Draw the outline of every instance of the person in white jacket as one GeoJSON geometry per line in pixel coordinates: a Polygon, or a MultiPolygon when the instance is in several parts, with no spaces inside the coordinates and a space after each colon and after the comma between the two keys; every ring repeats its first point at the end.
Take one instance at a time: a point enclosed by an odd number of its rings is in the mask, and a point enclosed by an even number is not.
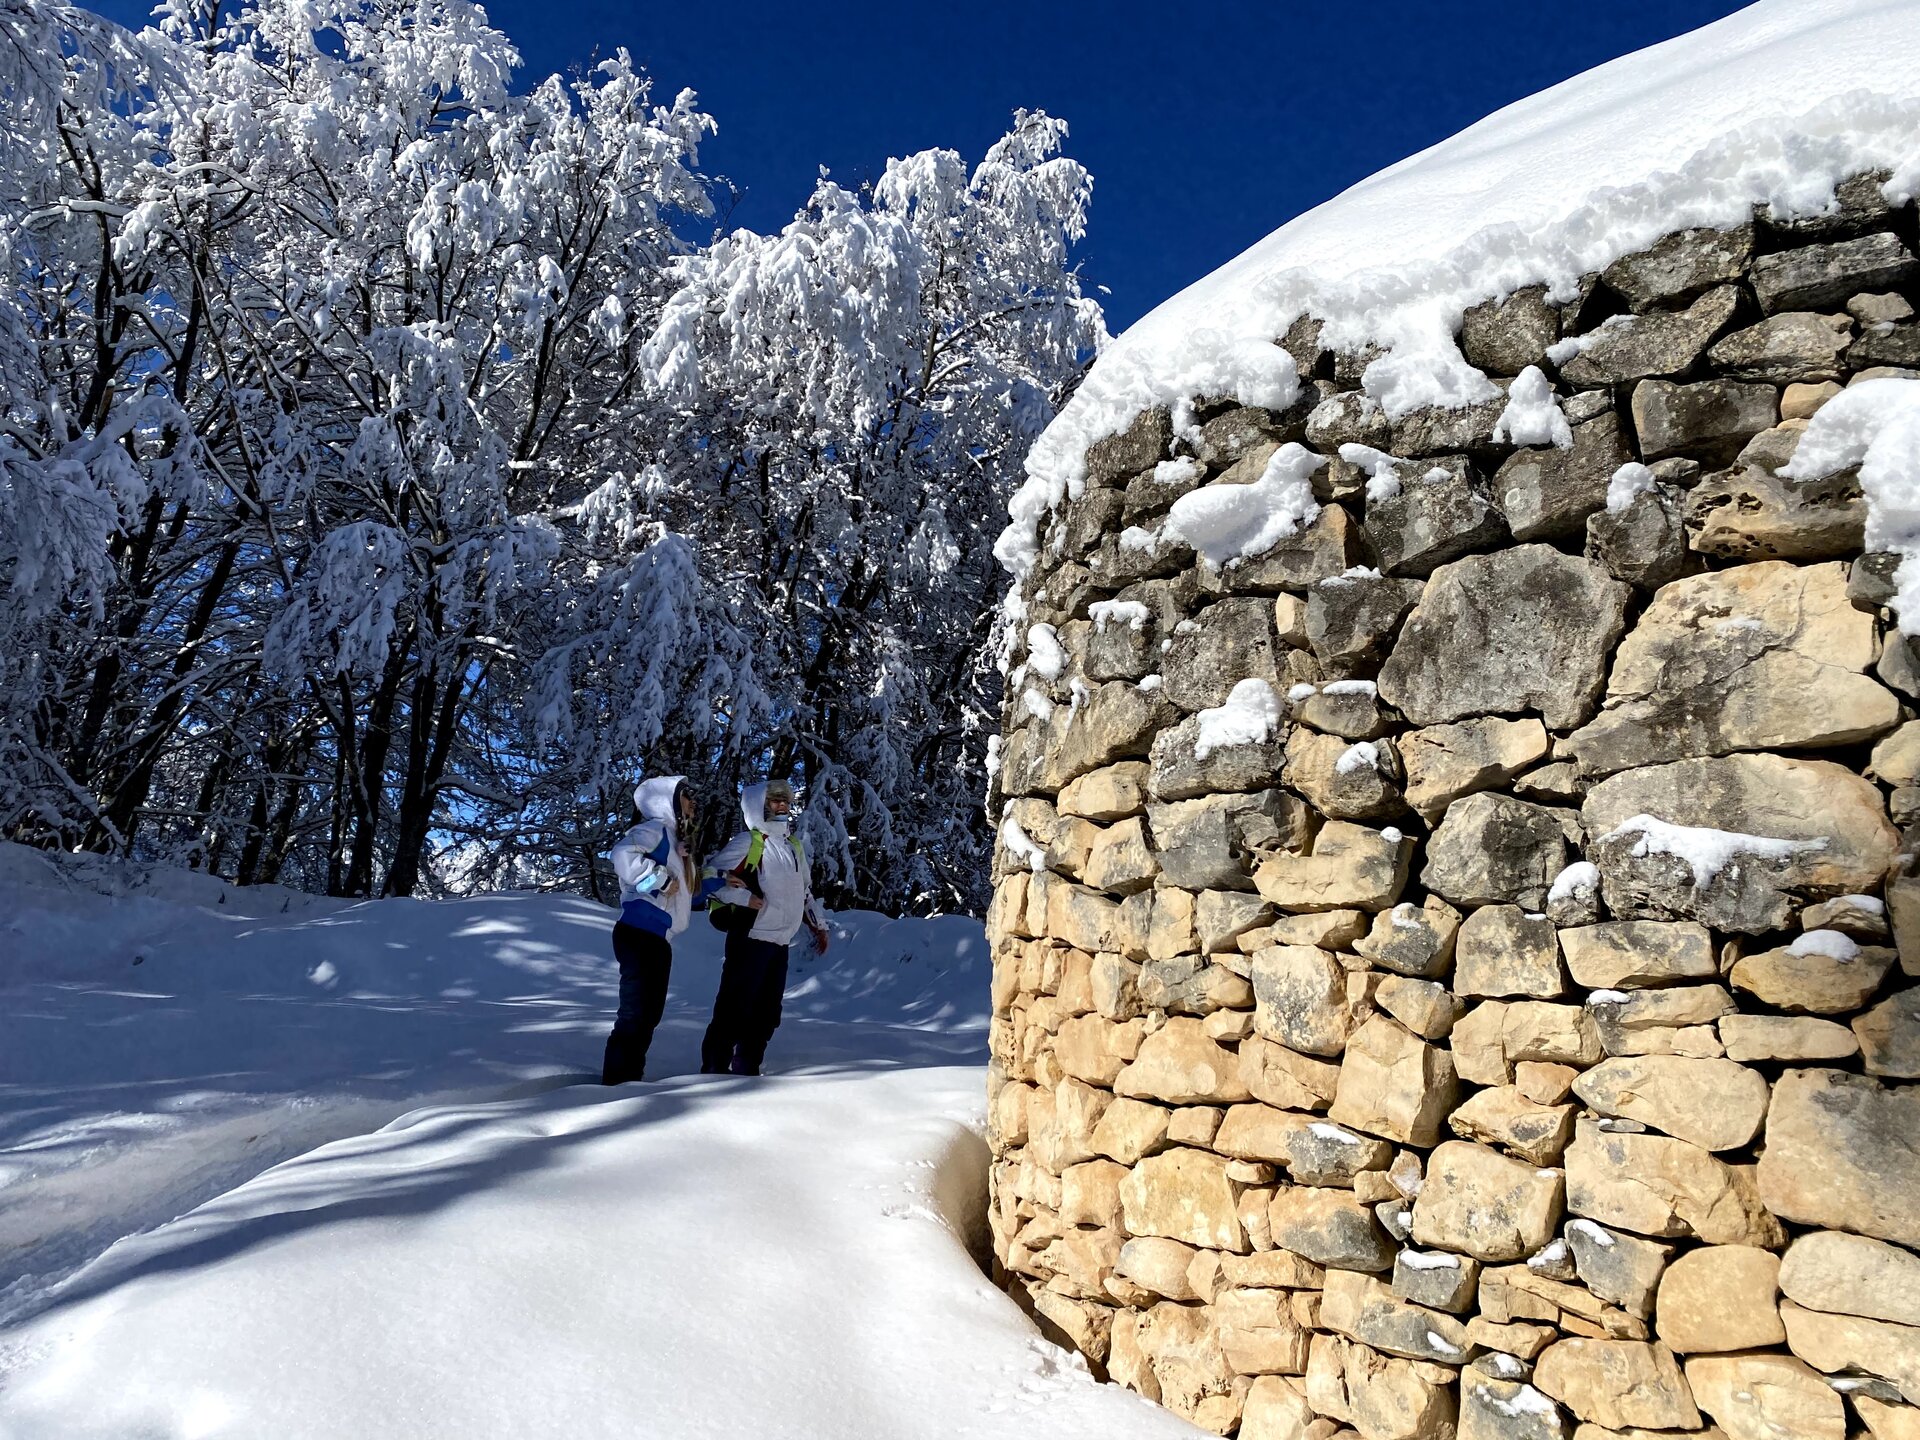
{"type": "Polygon", "coordinates": [[[683,776],[646,779],[633,793],[640,819],[614,846],[609,857],[620,884],[622,909],[611,938],[620,973],[618,1012],[604,1053],[602,1082],[609,1085],[643,1079],[647,1051],[664,1009],[672,957],[671,938],[687,928],[698,874],[681,838],[694,821],[695,803],[683,776]]]}
{"type": "Polygon", "coordinates": [[[727,907],[725,958],[713,1015],[702,1046],[702,1073],[759,1074],[769,1042],[779,1024],[791,942],[803,924],[809,928],[816,950],[824,954],[829,940],[823,916],[811,894],[809,866],[802,843],[791,831],[792,788],[784,779],[747,788],[741,800],[747,828],[728,843],[711,864],[723,887],[710,898],[727,907]]]}

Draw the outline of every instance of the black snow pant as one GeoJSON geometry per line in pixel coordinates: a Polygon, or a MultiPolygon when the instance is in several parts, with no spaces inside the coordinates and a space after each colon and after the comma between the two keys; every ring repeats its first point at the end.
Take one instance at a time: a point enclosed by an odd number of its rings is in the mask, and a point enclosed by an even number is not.
{"type": "Polygon", "coordinates": [[[789,946],[753,939],[743,934],[730,934],[726,943],[723,970],[711,1023],[706,1032],[702,1048],[702,1072],[759,1075],[768,1044],[779,1025],[788,964],[789,946]]]}
{"type": "Polygon", "coordinates": [[[662,1016],[668,989],[672,950],[668,939],[622,922],[613,927],[613,947],[620,971],[619,1004],[614,1025],[606,1046],[603,1067],[603,1084],[612,1085],[643,1079],[646,1058],[653,1034],[662,1016]]]}

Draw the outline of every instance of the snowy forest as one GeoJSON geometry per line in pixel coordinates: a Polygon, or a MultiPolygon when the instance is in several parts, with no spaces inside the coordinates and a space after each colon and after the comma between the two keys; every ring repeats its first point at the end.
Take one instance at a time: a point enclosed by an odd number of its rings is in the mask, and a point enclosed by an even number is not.
{"type": "Polygon", "coordinates": [[[689,90],[669,96],[622,51],[528,85],[512,43],[466,0],[169,0],[137,34],[47,0],[0,2],[0,386],[0,838],[192,866],[224,878],[347,896],[446,894],[511,885],[611,894],[603,856],[643,770],[695,776],[712,842],[729,826],[736,787],[771,772],[796,778],[823,898],[900,913],[983,907],[989,846],[984,763],[1001,685],[992,661],[999,574],[990,552],[1027,452],[1105,340],[1104,318],[1075,271],[1092,185],[1055,117],[1024,110],[976,163],[941,148],[895,160],[858,189],[827,176],[778,235],[726,229],[727,183],[699,167],[715,123],[689,90]]]}

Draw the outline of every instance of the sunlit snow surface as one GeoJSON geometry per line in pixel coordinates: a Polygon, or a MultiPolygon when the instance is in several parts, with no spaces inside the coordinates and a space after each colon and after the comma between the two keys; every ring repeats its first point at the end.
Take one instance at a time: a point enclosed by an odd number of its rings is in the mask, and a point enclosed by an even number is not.
{"type": "Polygon", "coordinates": [[[29,851],[0,845],[0,1281],[14,1326],[0,1332],[0,1434],[9,1440],[512,1437],[1175,1436],[1198,1432],[1126,1392],[1093,1383],[1080,1362],[1042,1340],[967,1253],[981,1235],[987,963],[978,922],[839,916],[834,954],[796,967],[766,1078],[700,1077],[691,1072],[718,974],[718,935],[703,926],[682,941],[649,1082],[611,1091],[590,1083],[615,992],[606,909],[572,897],[520,895],[346,904],[224,888],[193,875],[56,872],[29,851]]]}
{"type": "Polygon", "coordinates": [[[1145,316],[1111,346],[1033,450],[997,554],[1018,575],[1032,565],[1037,522],[1083,483],[1085,450],[1156,403],[1177,407],[1196,396],[1236,396],[1249,405],[1287,405],[1298,391],[1292,359],[1273,343],[1303,311],[1323,318],[1328,344],[1388,347],[1365,371],[1364,387],[1391,417],[1425,405],[1459,405],[1492,398],[1493,386],[1463,360],[1453,338],[1467,306],[1536,282],[1570,294],[1576,279],[1679,228],[1740,224],[1757,202],[1788,215],[1829,207],[1837,180],[1868,169],[1890,170],[1889,197],[1904,200],[1920,185],[1920,0],[1765,0],[1722,21],[1596,68],[1508,107],[1306,213],[1145,316]]]}

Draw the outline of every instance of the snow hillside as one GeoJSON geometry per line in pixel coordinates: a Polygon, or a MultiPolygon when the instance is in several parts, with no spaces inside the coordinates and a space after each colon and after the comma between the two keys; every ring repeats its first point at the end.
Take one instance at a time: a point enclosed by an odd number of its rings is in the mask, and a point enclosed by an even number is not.
{"type": "Polygon", "coordinates": [[[996,553],[1018,577],[1032,566],[1038,522],[1084,483],[1086,449],[1155,404],[1179,408],[1196,396],[1236,395],[1245,404],[1285,408],[1299,392],[1293,359],[1275,343],[1303,312],[1322,318],[1324,342],[1342,349],[1383,348],[1365,370],[1364,387],[1391,419],[1426,405],[1459,406],[1491,398],[1490,383],[1464,361],[1453,338],[1469,305],[1541,282],[1568,296],[1577,280],[1679,228],[1735,226],[1761,203],[1783,217],[1829,209],[1839,180],[1865,171],[1888,170],[1887,197],[1902,202],[1920,188],[1920,0],[1764,0],[1722,21],[1600,66],[1505,108],[1435,146],[1387,168],[1297,219],[1143,317],[1101,355],[1082,386],[1034,447],[996,553]]]}
{"type": "Polygon", "coordinates": [[[0,845],[0,1256],[13,1328],[0,1332],[0,1436],[12,1439],[151,1436],[530,1436],[1183,1435],[1188,1426],[1111,1386],[1044,1340],[980,1271],[986,1153],[980,1136],[988,967],[977,921],[840,915],[831,956],[797,963],[764,1080],[690,1075],[718,976],[719,935],[703,926],[683,938],[647,1084],[606,1090],[592,1080],[615,994],[607,909],[572,896],[498,895],[459,901],[344,903],[0,845]]]}

